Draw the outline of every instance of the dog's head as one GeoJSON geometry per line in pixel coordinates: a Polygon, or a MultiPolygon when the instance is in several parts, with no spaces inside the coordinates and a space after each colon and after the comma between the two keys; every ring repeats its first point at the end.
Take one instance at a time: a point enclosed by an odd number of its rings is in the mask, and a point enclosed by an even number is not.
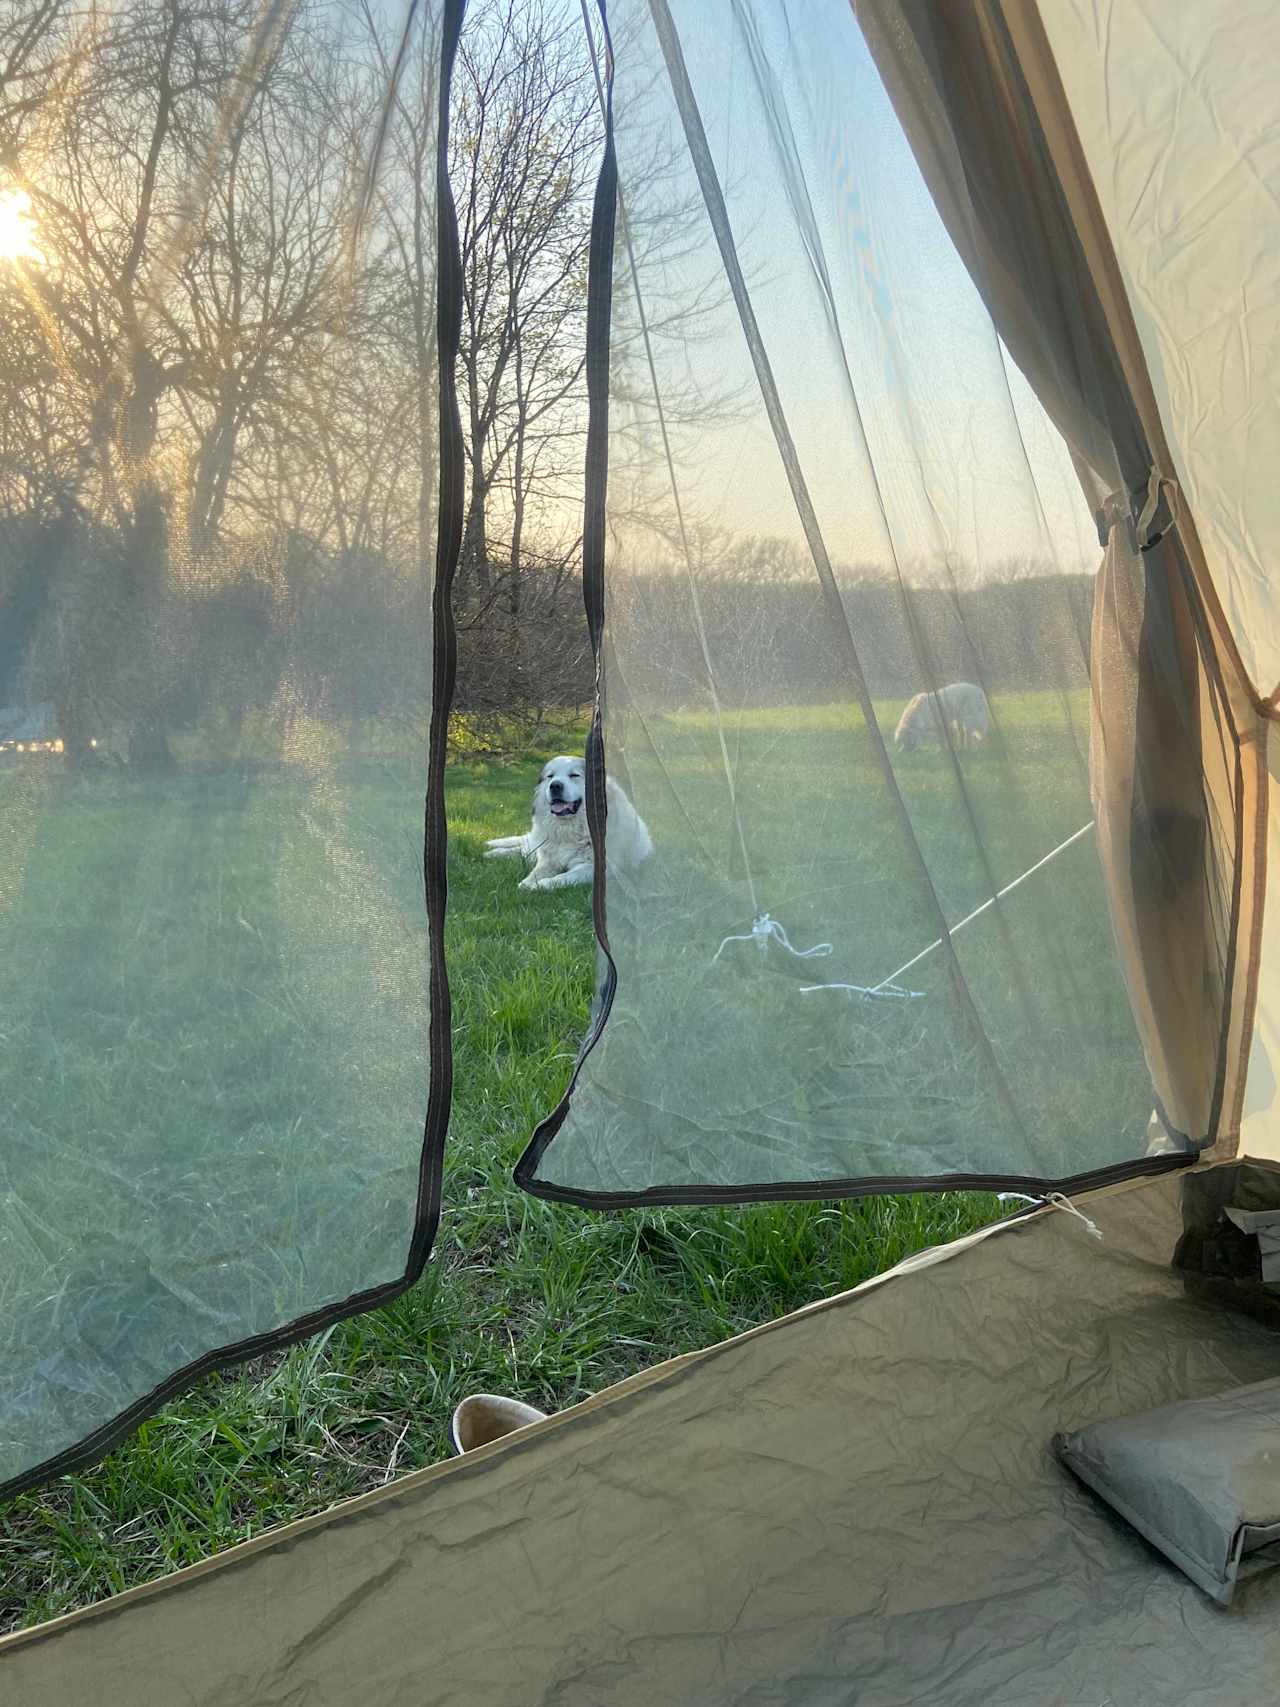
{"type": "Polygon", "coordinates": [[[902,714],[894,733],[894,743],[898,750],[908,753],[914,750],[920,742],[921,734],[919,726],[924,696],[918,694],[911,699],[902,714]]]}
{"type": "Polygon", "coordinates": [[[547,762],[542,771],[537,792],[552,816],[566,818],[576,815],[582,807],[585,796],[585,767],[582,758],[559,756],[547,762]]]}

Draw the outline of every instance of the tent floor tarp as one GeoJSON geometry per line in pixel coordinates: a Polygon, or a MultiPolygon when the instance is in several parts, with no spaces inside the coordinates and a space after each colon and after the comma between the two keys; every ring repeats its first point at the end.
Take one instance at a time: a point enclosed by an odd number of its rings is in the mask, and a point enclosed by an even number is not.
{"type": "Polygon", "coordinates": [[[1171,1267],[1189,1175],[1166,1176],[1080,1200],[1104,1237],[1056,1209],[1014,1221],[849,1294],[623,1384],[519,1436],[266,1536],[176,1576],[0,1644],[0,1699],[27,1707],[116,1700],[134,1707],[353,1707],[533,1707],[537,1704],[932,1704],[1244,1704],[1267,1698],[1280,1671],[1280,1571],[1243,1583],[1230,1609],[1219,1608],[1061,1469],[1049,1450],[1054,1431],[1280,1374],[1280,1336],[1257,1292],[1193,1278],[1171,1267]]]}

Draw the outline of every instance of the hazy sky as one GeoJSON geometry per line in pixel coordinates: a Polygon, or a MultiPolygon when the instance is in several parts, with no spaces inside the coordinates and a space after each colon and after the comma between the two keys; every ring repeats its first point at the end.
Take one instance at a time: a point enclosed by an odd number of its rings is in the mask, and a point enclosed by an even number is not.
{"type": "MultiPolygon", "coordinates": [[[[982,575],[1012,556],[1092,570],[1097,561],[1096,535],[1062,442],[1002,346],[936,212],[846,0],[670,0],[692,82],[722,183],[756,314],[829,547],[836,558],[883,562],[892,548],[904,561],[953,553],[982,575]],[[816,278],[823,267],[831,280],[834,325],[816,278]],[[784,166],[790,149],[798,170],[787,179],[784,166]]],[[[712,413],[701,431],[678,438],[678,474],[689,509],[736,531],[795,534],[795,513],[731,303],[716,314],[713,335],[688,343],[670,335],[659,344],[663,386],[712,394],[741,384],[754,400],[747,419],[719,424],[712,413]]],[[[614,0],[620,167],[638,216],[650,215],[642,168],[655,134],[679,135],[645,0],[614,0]]],[[[643,270],[641,288],[656,306],[691,295],[717,266],[709,229],[695,255],[643,270]]],[[[696,194],[690,167],[682,188],[696,194]]]]}

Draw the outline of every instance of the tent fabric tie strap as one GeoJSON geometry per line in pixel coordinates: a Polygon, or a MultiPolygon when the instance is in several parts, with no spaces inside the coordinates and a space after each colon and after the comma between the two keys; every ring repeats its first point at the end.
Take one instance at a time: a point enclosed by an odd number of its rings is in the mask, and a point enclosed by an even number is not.
{"type": "Polygon", "coordinates": [[[1100,548],[1106,551],[1112,528],[1122,522],[1127,530],[1131,552],[1144,552],[1156,545],[1177,519],[1177,496],[1180,491],[1177,480],[1156,466],[1152,466],[1145,483],[1128,492],[1123,490],[1110,494],[1095,513],[1100,548]]]}
{"type": "Polygon", "coordinates": [[[1135,523],[1139,550],[1144,552],[1152,548],[1176,521],[1175,495],[1178,489],[1175,479],[1153,466],[1149,473],[1144,500],[1135,523]],[[1165,510],[1160,511],[1163,497],[1165,510]],[[1161,524],[1156,527],[1157,517],[1161,524]]]}
{"type": "Polygon", "coordinates": [[[1092,1238],[1101,1241],[1104,1236],[1100,1227],[1061,1192],[1052,1192],[1046,1195],[1044,1201],[1080,1220],[1092,1238]]]}

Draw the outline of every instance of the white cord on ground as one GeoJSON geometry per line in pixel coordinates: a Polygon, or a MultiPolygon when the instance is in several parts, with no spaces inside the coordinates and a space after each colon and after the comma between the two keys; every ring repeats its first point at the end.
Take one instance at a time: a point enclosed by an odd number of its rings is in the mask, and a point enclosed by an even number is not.
{"type": "Polygon", "coordinates": [[[905,989],[895,984],[883,984],[873,987],[841,982],[830,982],[819,984],[799,986],[800,993],[809,993],[822,990],[842,990],[868,998],[880,998],[904,1000],[922,999],[926,992],[905,989]]]}
{"type": "MultiPolygon", "coordinates": [[[[897,980],[939,948],[946,939],[938,938],[874,987],[835,982],[801,986],[801,994],[823,990],[842,990],[867,998],[883,997],[904,1000],[921,999],[926,992],[903,989],[897,980]]],[[[1061,843],[1033,865],[958,922],[948,933],[952,937],[1010,893],[1094,828],[1092,820],[1061,843]]]]}
{"type": "MultiPolygon", "coordinates": [[[[732,934],[725,937],[713,957],[713,964],[718,961],[725,948],[732,942],[755,942],[761,951],[766,951],[771,940],[775,941],[795,958],[803,960],[831,955],[834,951],[832,943],[820,943],[803,950],[796,948],[791,942],[785,928],[765,912],[756,918],[749,933],[732,934]]],[[[916,999],[923,996],[923,992],[906,990],[896,986],[882,986],[876,990],[849,983],[825,983],[798,986],[800,994],[817,990],[840,989],[867,997],[880,997],[888,999],[916,999]]]]}
{"type": "Polygon", "coordinates": [[[725,936],[713,957],[713,964],[719,959],[725,947],[731,942],[746,941],[755,941],[762,951],[767,949],[770,939],[776,940],[788,952],[799,959],[828,956],[834,951],[831,943],[821,943],[802,951],[793,946],[784,927],[765,912],[754,919],[750,933],[725,936]]]}

